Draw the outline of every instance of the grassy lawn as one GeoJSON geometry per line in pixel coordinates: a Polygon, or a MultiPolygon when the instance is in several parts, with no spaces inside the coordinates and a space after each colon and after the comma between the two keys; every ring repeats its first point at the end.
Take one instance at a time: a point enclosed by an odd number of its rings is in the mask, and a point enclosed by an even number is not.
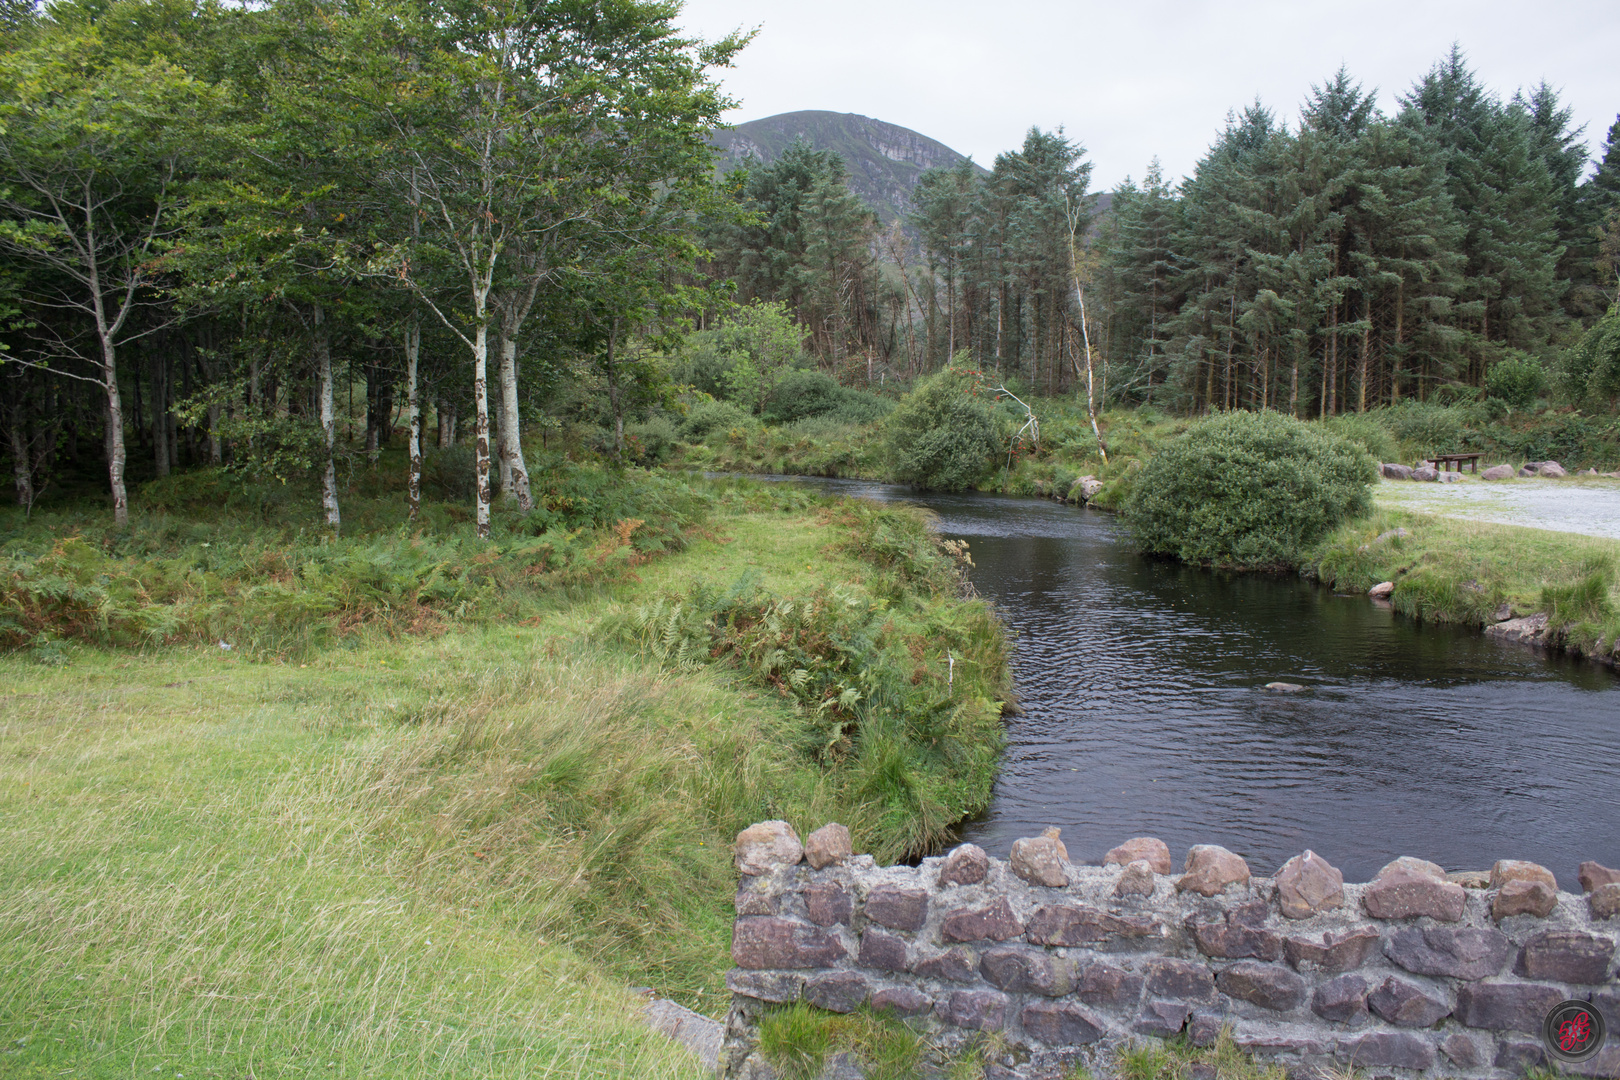
{"type": "Polygon", "coordinates": [[[860,847],[892,856],[931,840],[925,824],[987,798],[1001,731],[989,699],[1005,682],[1005,654],[986,608],[936,587],[954,571],[912,514],[829,505],[793,492],[718,501],[680,549],[601,561],[602,573],[485,607],[486,616],[402,633],[400,620],[349,620],[310,647],[281,653],[208,643],[116,648],[58,634],[48,650],[20,648],[0,660],[0,1073],[9,1076],[698,1076],[696,1060],[638,1025],[628,985],[648,985],[714,1016],[723,1012],[734,877],[729,845],[743,825],[782,816],[804,831],[834,819],[850,824],[860,847]],[[843,626],[846,609],[866,613],[864,701],[846,708],[808,708],[769,659],[748,651],[765,642],[825,680],[812,636],[843,626]],[[708,583],[748,599],[705,630],[719,655],[681,666],[659,661],[635,615],[653,602],[688,603],[708,583]],[[820,613],[767,637],[763,626],[783,610],[820,613]],[[934,646],[959,650],[954,688],[947,690],[934,646]],[[933,701],[933,712],[884,697],[897,685],[933,701]],[[964,680],[963,651],[980,659],[981,676],[964,680]]]}

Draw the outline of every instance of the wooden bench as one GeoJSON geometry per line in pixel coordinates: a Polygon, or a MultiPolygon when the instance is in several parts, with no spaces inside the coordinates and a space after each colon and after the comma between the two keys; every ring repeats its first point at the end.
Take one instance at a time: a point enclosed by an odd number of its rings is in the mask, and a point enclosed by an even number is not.
{"type": "Polygon", "coordinates": [[[1446,464],[1451,463],[1455,465],[1456,471],[1460,472],[1464,462],[1469,462],[1471,471],[1477,474],[1478,470],[1478,462],[1483,454],[1476,452],[1445,455],[1436,455],[1430,459],[1438,470],[1446,464]]]}

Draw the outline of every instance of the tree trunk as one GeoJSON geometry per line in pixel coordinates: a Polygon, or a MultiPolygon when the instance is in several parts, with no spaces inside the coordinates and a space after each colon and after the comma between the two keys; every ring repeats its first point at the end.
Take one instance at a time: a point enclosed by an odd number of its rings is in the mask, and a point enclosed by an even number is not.
{"type": "MultiPolygon", "coordinates": [[[[154,351],[151,360],[151,382],[150,391],[152,444],[156,475],[163,478],[169,475],[171,458],[168,438],[167,387],[168,375],[166,357],[160,352],[154,351]]],[[[159,336],[158,344],[164,340],[159,336]]]]}
{"type": "Polygon", "coordinates": [[[475,420],[475,452],[477,483],[476,523],[477,535],[481,540],[490,536],[492,493],[490,483],[490,418],[488,406],[487,381],[488,324],[481,303],[476,313],[477,322],[472,350],[473,358],[475,420]]]}
{"type": "Polygon", "coordinates": [[[17,504],[27,510],[34,500],[29,442],[25,428],[27,422],[24,408],[19,404],[12,406],[9,429],[10,441],[13,459],[14,477],[17,504]]]}
{"type": "Polygon", "coordinates": [[[325,459],[322,484],[322,502],[327,522],[335,531],[340,529],[341,520],[337,491],[335,464],[335,401],[330,346],[322,308],[317,304],[313,310],[313,340],[316,357],[318,406],[323,435],[325,459]]]}
{"type": "Polygon", "coordinates": [[[101,336],[103,385],[106,393],[106,441],[110,488],[116,527],[125,528],[129,522],[127,493],[125,482],[126,453],[123,426],[123,413],[117,377],[115,351],[109,335],[104,331],[101,336]]]}
{"type": "Polygon", "coordinates": [[[502,476],[509,472],[510,482],[503,487],[516,496],[520,509],[526,512],[533,509],[529,478],[521,444],[521,426],[517,391],[516,340],[503,334],[501,338],[500,378],[501,382],[501,415],[500,428],[502,457],[507,463],[502,476]]]}
{"type": "Polygon", "coordinates": [[[1397,288],[1395,330],[1394,342],[1395,346],[1390,376],[1391,390],[1391,405],[1397,404],[1400,399],[1400,374],[1399,369],[1404,321],[1404,279],[1397,288]]]}
{"type": "Polygon", "coordinates": [[[409,433],[408,520],[414,521],[419,513],[422,462],[421,439],[421,412],[418,393],[418,366],[420,342],[420,330],[414,313],[406,331],[404,346],[406,361],[406,384],[409,433]]]}
{"type": "Polygon", "coordinates": [[[1370,336],[1370,296],[1364,293],[1362,318],[1363,326],[1359,365],[1358,412],[1366,412],[1367,386],[1369,374],[1370,336]]]}

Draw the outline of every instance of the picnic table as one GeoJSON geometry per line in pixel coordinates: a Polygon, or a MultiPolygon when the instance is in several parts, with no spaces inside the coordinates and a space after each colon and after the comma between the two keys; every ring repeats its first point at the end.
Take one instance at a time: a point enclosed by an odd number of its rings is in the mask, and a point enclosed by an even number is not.
{"type": "Polygon", "coordinates": [[[1470,471],[1478,473],[1478,462],[1482,455],[1480,452],[1442,455],[1436,455],[1430,459],[1438,470],[1446,464],[1451,463],[1455,465],[1456,471],[1460,471],[1464,462],[1470,463],[1470,471]]]}

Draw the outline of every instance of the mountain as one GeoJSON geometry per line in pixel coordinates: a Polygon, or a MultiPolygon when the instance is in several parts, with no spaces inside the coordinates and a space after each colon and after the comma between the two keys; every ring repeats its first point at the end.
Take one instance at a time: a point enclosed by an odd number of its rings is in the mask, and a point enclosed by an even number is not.
{"type": "Polygon", "coordinates": [[[846,160],[849,187],[871,207],[885,225],[911,210],[911,195],[919,175],[927,169],[955,166],[965,156],[937,141],[905,127],[859,115],[807,110],[780,114],[740,124],[728,130],[714,132],[709,142],[722,151],[718,165],[722,172],[745,163],[752,158],[769,165],[800,137],[817,150],[834,150],[846,160]]]}
{"type": "MultiPolygon", "coordinates": [[[[920,174],[927,169],[952,167],[966,156],[937,141],[908,128],[857,114],[805,110],[774,115],[713,133],[708,141],[721,152],[716,166],[722,173],[753,160],[770,165],[800,137],[816,150],[834,150],[846,160],[849,187],[871,207],[885,226],[911,210],[911,195],[920,174]]],[[[1093,230],[1111,202],[1110,193],[1099,193],[1094,209],[1093,230]]],[[[988,169],[974,165],[980,176],[988,175],[988,169]]]]}

